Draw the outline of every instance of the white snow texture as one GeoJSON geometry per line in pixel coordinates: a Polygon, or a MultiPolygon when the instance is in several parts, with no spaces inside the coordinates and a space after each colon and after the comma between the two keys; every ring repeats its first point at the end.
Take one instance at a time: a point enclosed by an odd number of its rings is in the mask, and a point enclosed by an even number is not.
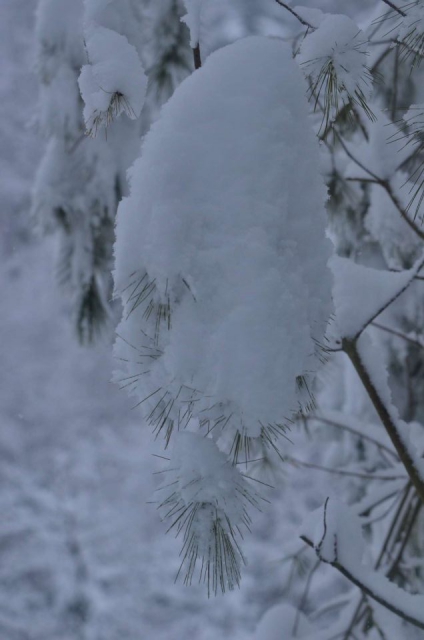
{"type": "Polygon", "coordinates": [[[319,170],[318,146],[307,116],[306,85],[288,47],[279,40],[252,36],[213,53],[204,66],[182,83],[145,139],[142,155],[131,170],[131,194],[119,207],[117,225],[115,288],[124,300],[124,315],[118,330],[117,356],[127,361],[127,376],[133,376],[133,390],[141,400],[153,394],[142,406],[156,428],[170,428],[173,420],[181,426],[185,406],[185,426],[193,416],[204,422],[228,418],[226,424],[253,438],[259,436],[263,425],[281,423],[300,407],[296,378],[315,369],[317,344],[322,340],[331,305],[331,276],[327,264],[331,244],[325,237],[325,189],[319,170]]]}

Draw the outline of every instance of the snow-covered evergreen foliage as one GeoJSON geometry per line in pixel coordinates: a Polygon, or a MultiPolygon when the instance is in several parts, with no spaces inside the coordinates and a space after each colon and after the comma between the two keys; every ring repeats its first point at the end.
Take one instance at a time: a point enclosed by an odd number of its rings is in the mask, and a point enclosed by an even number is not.
{"type": "Polygon", "coordinates": [[[211,55],[203,67],[180,86],[145,139],[142,155],[131,171],[131,196],[120,205],[117,228],[115,284],[124,304],[123,320],[118,328],[117,356],[127,363],[124,375],[143,407],[146,421],[169,442],[173,431],[195,423],[205,435],[210,434],[236,464],[261,445],[279,450],[279,440],[302,406],[321,353],[326,322],[331,312],[331,278],[326,263],[331,251],[325,236],[324,202],[325,191],[319,171],[318,147],[307,119],[306,88],[300,72],[291,59],[290,51],[277,39],[246,38],[211,55]]]}
{"type": "MultiPolygon", "coordinates": [[[[81,342],[91,341],[110,318],[111,277],[114,218],[118,202],[126,189],[125,172],[139,151],[140,120],[118,122],[109,133],[92,140],[85,137],[85,129],[95,130],[103,122],[107,123],[123,109],[130,118],[138,118],[141,109],[145,82],[140,61],[133,45],[129,44],[125,35],[104,26],[119,28],[124,7],[86,3],[51,0],[41,0],[37,13],[37,68],[40,80],[38,122],[40,130],[47,140],[46,151],[39,168],[34,189],[33,209],[40,227],[46,233],[57,233],[60,243],[58,265],[59,281],[69,287],[76,327],[81,342]],[[114,57],[115,75],[121,76],[118,65],[130,72],[129,63],[125,56],[129,54],[133,67],[131,95],[127,96],[118,79],[117,87],[103,70],[110,67],[108,55],[114,57]],[[85,108],[86,125],[83,120],[83,105],[77,83],[82,66],[84,71],[82,85],[85,108]],[[116,41],[123,50],[123,60],[117,58],[116,41]],[[95,66],[86,65],[94,57],[95,66]],[[92,88],[97,80],[97,94],[92,88]]],[[[127,19],[122,23],[130,25],[130,35],[136,30],[127,7],[127,19]]]]}
{"type": "Polygon", "coordinates": [[[40,94],[37,119],[40,130],[47,140],[46,153],[40,165],[34,189],[33,208],[39,226],[44,233],[58,233],[60,244],[58,263],[59,281],[68,287],[78,335],[82,342],[92,341],[104,324],[112,319],[110,306],[113,233],[114,218],[118,202],[127,190],[126,171],[139,153],[141,136],[155,117],[156,111],[170,96],[181,80],[192,70],[192,56],[188,43],[188,29],[179,21],[183,11],[177,0],[162,3],[134,0],[99,2],[92,0],[70,2],[51,0],[40,0],[37,15],[37,66],[40,82],[40,94]],[[147,68],[149,79],[147,105],[142,114],[147,85],[143,67],[147,68]],[[95,139],[86,139],[86,131],[95,139]]]}
{"type": "Polygon", "coordinates": [[[148,77],[148,84],[146,102],[148,122],[156,119],[158,111],[163,104],[168,100],[182,80],[193,71],[193,57],[189,44],[188,30],[181,20],[184,13],[184,9],[180,0],[163,0],[159,3],[154,0],[145,0],[142,4],[143,52],[143,59],[148,77]]]}

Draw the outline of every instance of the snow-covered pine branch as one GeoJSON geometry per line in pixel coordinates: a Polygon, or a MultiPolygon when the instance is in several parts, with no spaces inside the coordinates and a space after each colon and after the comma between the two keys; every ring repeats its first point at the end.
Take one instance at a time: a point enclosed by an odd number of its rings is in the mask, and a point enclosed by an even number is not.
{"type": "MultiPolygon", "coordinates": [[[[326,323],[331,312],[331,278],[327,263],[331,248],[325,236],[325,191],[320,174],[317,142],[307,119],[306,85],[288,47],[278,39],[247,38],[211,54],[204,67],[184,81],[167,104],[143,143],[143,154],[131,170],[131,195],[120,204],[117,223],[115,287],[125,306],[116,344],[116,356],[125,362],[124,379],[141,406],[147,423],[169,443],[174,431],[189,427],[215,442],[231,461],[246,460],[257,445],[279,450],[281,437],[294,415],[311,400],[305,396],[319,362],[326,323]]],[[[236,516],[231,507],[226,515],[230,524],[236,516]]],[[[220,490],[211,480],[210,496],[220,490]]],[[[203,545],[199,555],[209,562],[203,545]]],[[[231,588],[235,579],[227,576],[225,580],[231,588]]],[[[232,495],[237,498],[235,479],[232,495]]]]}
{"type": "MultiPolygon", "coordinates": [[[[87,0],[85,6],[42,0],[39,14],[41,99],[39,120],[50,141],[35,191],[46,230],[60,228],[75,287],[93,281],[93,246],[109,249],[100,255],[109,261],[113,213],[125,187],[125,172],[139,152],[140,134],[156,121],[143,141],[142,156],[130,170],[132,189],[119,210],[115,286],[125,306],[115,351],[123,364],[122,385],[135,395],[147,422],[169,447],[170,459],[159,494],[159,512],[183,541],[181,573],[188,583],[197,571],[213,593],[238,585],[243,559],[240,540],[258,499],[251,483],[255,473],[271,474],[282,457],[287,461],[284,504],[281,543],[290,571],[281,568],[283,591],[299,609],[297,613],[285,605],[264,618],[259,637],[283,630],[288,637],[328,640],[329,635],[361,640],[415,638],[407,623],[390,615],[392,597],[378,605],[347,583],[345,590],[329,570],[318,584],[320,565],[302,557],[293,524],[326,495],[340,494],[362,518],[367,528],[367,558],[383,578],[399,585],[398,606],[411,614],[409,594],[423,590],[420,498],[423,493],[424,412],[423,287],[419,259],[423,255],[422,204],[423,131],[422,122],[422,0],[397,6],[393,1],[328,5],[329,11],[351,10],[351,17],[323,13],[322,6],[297,7],[287,2],[271,3],[294,27],[291,51],[278,39],[248,38],[212,54],[202,69],[185,80],[158,117],[159,109],[193,68],[191,47],[209,39],[205,18],[213,3],[218,15],[224,3],[171,0],[87,0]],[[326,264],[330,249],[324,237],[326,192],[323,177],[329,189],[329,233],[340,257],[333,259],[335,316],[325,337],[325,323],[331,311],[331,280],[326,264]],[[83,64],[82,84],[89,130],[106,123],[108,135],[86,140],[76,79],[83,64]],[[295,451],[287,451],[286,429],[309,435],[295,451]],[[311,381],[322,360],[329,360],[313,395],[311,381]],[[146,82],[142,66],[148,74],[147,102],[138,118],[146,82]],[[319,407],[305,420],[300,412],[316,401],[319,407]],[[108,229],[108,241],[97,242],[97,232],[108,229]],[[87,202],[102,215],[86,216],[87,202]],[[320,153],[311,128],[311,120],[321,142],[320,153]],[[180,21],[186,8],[188,27],[180,21]],[[305,97],[310,101],[310,122],[305,97]]],[[[216,46],[239,37],[243,30],[230,21],[214,41],[216,46]]],[[[344,573],[369,594],[371,581],[356,573],[356,564],[344,573]]],[[[255,27],[281,33],[255,9],[255,27]]],[[[227,15],[249,14],[234,1],[227,15]]]]}
{"type": "Polygon", "coordinates": [[[369,100],[371,93],[373,78],[367,63],[368,49],[366,36],[351,19],[343,15],[330,15],[326,14],[322,19],[318,27],[309,33],[302,42],[298,60],[310,82],[310,98],[316,109],[318,105],[322,105],[323,118],[322,127],[327,128],[343,107],[348,109],[348,114],[354,108],[363,110],[369,118],[373,119],[374,115],[369,106],[369,100]]]}
{"type": "Polygon", "coordinates": [[[189,43],[189,33],[185,24],[180,20],[185,11],[181,0],[163,0],[159,3],[155,0],[144,0],[142,7],[143,60],[148,78],[146,102],[149,123],[157,118],[159,109],[170,97],[176,88],[193,70],[193,58],[189,43]]]}
{"type": "Polygon", "coordinates": [[[85,103],[84,118],[88,132],[92,135],[96,135],[98,129],[103,126],[108,127],[122,112],[132,120],[136,120],[140,115],[143,104],[147,82],[137,51],[123,35],[95,24],[89,24],[85,31],[85,41],[89,64],[83,67],[79,81],[82,97],[85,103]]]}
{"type": "Polygon", "coordinates": [[[46,151],[39,167],[34,187],[33,212],[43,233],[56,233],[60,242],[58,266],[59,281],[65,284],[71,296],[77,332],[81,341],[91,341],[109,318],[110,276],[113,235],[113,221],[118,199],[116,191],[118,167],[108,145],[103,139],[90,145],[84,137],[81,102],[78,85],[79,70],[84,62],[84,49],[82,28],[83,6],[81,1],[40,0],[37,13],[37,68],[40,80],[40,93],[38,111],[39,128],[47,140],[46,151]]]}
{"type": "Polygon", "coordinates": [[[137,55],[124,36],[110,29],[119,28],[124,13],[130,37],[137,30],[131,18],[131,2],[107,3],[58,0],[40,0],[37,13],[37,68],[40,80],[40,95],[38,111],[39,128],[47,139],[46,151],[39,168],[34,188],[33,209],[42,232],[57,234],[60,243],[58,265],[59,281],[65,285],[70,293],[77,332],[81,342],[91,342],[111,318],[110,298],[114,217],[119,200],[126,191],[126,171],[139,152],[141,125],[139,115],[146,81],[140,63],[136,64],[133,59],[137,55]],[[108,137],[100,136],[95,140],[86,139],[78,80],[80,70],[87,61],[87,48],[96,56],[95,71],[91,70],[91,79],[96,78],[102,87],[94,97],[88,86],[86,65],[84,95],[90,104],[86,108],[86,116],[94,127],[106,120],[109,124],[109,115],[116,115],[125,102],[127,115],[138,120],[121,120],[108,133],[108,137]],[[109,48],[117,43],[128,47],[137,70],[119,68],[119,57],[110,72],[110,59],[101,60],[102,54],[116,56],[116,51],[109,48]],[[114,89],[122,91],[122,100],[113,99],[114,89]],[[84,42],[84,24],[88,25],[88,34],[84,42]],[[125,88],[129,84],[131,96],[125,96],[125,88]],[[113,71],[117,86],[109,81],[113,71]],[[131,104],[134,93],[138,99],[131,104]]]}
{"type": "Polygon", "coordinates": [[[141,27],[142,18],[139,3],[134,0],[99,2],[95,0],[86,0],[84,34],[87,64],[83,66],[79,80],[81,94],[85,104],[84,117],[88,132],[95,135],[99,127],[108,126],[123,112],[130,120],[137,120],[140,116],[145,97],[147,82],[141,61],[142,51],[142,40],[136,26],[141,27]]]}

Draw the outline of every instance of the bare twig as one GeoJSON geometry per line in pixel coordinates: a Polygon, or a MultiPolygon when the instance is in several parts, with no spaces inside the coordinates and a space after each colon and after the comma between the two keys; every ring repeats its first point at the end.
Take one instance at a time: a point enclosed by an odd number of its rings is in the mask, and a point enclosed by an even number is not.
{"type": "MultiPolygon", "coordinates": [[[[363,593],[367,595],[393,613],[402,619],[419,628],[424,630],[424,622],[401,609],[395,597],[391,598],[390,592],[381,593],[376,592],[373,584],[367,584],[366,579],[362,576],[354,575],[351,569],[345,566],[337,559],[329,561],[319,556],[322,561],[334,567],[352,583],[361,589],[363,593]]],[[[312,541],[305,536],[301,536],[301,539],[312,548],[319,552],[312,541]]]]}
{"type": "Polygon", "coordinates": [[[424,349],[424,344],[419,341],[409,337],[408,335],[399,331],[381,324],[376,322],[372,322],[371,325],[383,331],[398,337],[419,348],[424,349]]]}
{"type": "Polygon", "coordinates": [[[315,30],[316,28],[299,15],[296,11],[282,0],[276,0],[277,3],[284,8],[289,12],[304,26],[311,30],[315,30]]]}
{"type": "Polygon", "coordinates": [[[329,473],[351,477],[355,477],[372,480],[399,480],[406,477],[403,475],[388,475],[368,473],[364,473],[344,470],[306,462],[290,456],[285,456],[284,460],[296,466],[297,465],[306,468],[314,469],[319,471],[323,471],[329,473]]]}

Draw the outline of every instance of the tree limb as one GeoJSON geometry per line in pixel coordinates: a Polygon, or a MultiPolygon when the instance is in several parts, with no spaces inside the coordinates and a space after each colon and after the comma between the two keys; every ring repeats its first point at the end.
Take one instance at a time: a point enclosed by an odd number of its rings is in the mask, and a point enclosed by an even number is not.
{"type": "Polygon", "coordinates": [[[310,539],[305,536],[300,536],[303,541],[316,551],[321,560],[337,569],[343,575],[353,584],[361,589],[361,591],[402,619],[419,628],[424,630],[424,620],[415,617],[408,612],[405,612],[399,605],[398,600],[395,596],[400,589],[388,581],[386,577],[380,574],[375,573],[374,576],[369,572],[369,577],[367,574],[361,575],[357,575],[349,568],[345,566],[337,559],[329,561],[319,555],[319,550],[310,539]],[[368,582],[366,578],[376,576],[386,588],[384,593],[376,591],[375,584],[368,582]],[[387,589],[388,585],[393,589],[387,589]]]}
{"type": "Polygon", "coordinates": [[[345,338],[343,341],[343,349],[350,359],[359,377],[393,444],[406,470],[422,501],[424,502],[424,481],[421,477],[417,468],[416,461],[411,454],[400,432],[399,427],[384,402],[369,373],[357,348],[357,340],[349,340],[345,338]]]}

